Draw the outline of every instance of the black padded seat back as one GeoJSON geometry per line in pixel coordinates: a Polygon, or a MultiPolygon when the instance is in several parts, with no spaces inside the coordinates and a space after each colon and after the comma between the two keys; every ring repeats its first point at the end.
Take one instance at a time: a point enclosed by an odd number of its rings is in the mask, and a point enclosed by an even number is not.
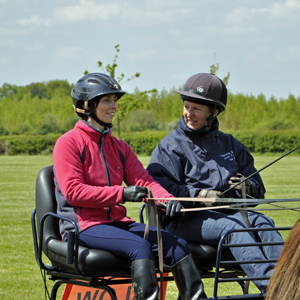
{"type": "MultiPolygon", "coordinates": [[[[39,226],[41,219],[45,213],[51,212],[56,213],[57,206],[55,197],[54,182],[53,166],[47,166],[42,169],[39,173],[36,180],[36,216],[38,228],[39,231],[39,226]]],[[[56,239],[61,240],[61,236],[59,230],[59,221],[57,218],[49,217],[45,220],[44,233],[44,238],[43,243],[48,240],[52,238],[56,239]]]]}
{"type": "MultiPolygon", "coordinates": [[[[40,223],[43,216],[47,213],[57,213],[57,205],[55,197],[54,175],[53,170],[53,165],[42,168],[37,176],[36,183],[36,192],[35,196],[36,200],[36,221],[38,233],[40,236],[40,223]]],[[[62,241],[61,235],[59,231],[59,219],[51,216],[48,216],[45,220],[43,228],[43,232],[42,247],[44,254],[48,257],[51,262],[53,266],[58,266],[73,269],[75,265],[70,265],[66,264],[67,250],[67,243],[62,241]]]]}
{"type": "MultiPolygon", "coordinates": [[[[42,168],[37,176],[36,183],[36,219],[38,232],[40,235],[40,223],[42,218],[45,214],[51,212],[56,214],[57,206],[55,195],[54,176],[53,169],[53,165],[42,168]]],[[[63,242],[61,235],[59,231],[59,219],[51,216],[48,216],[44,222],[43,231],[42,249],[45,254],[50,260],[54,266],[74,267],[66,264],[67,250],[67,243],[63,242]]]]}

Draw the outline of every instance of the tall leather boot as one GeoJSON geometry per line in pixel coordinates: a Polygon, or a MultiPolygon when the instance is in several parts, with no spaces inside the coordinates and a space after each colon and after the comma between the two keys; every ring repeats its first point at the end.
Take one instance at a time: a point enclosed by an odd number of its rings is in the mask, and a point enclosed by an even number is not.
{"type": "Polygon", "coordinates": [[[159,300],[159,288],[156,275],[155,268],[155,264],[153,260],[147,259],[140,259],[132,262],[131,268],[132,282],[134,293],[137,300],[159,300]]]}
{"type": "Polygon", "coordinates": [[[172,272],[180,294],[182,300],[201,300],[208,299],[204,291],[204,286],[199,272],[195,264],[191,254],[189,254],[170,268],[172,272]]]}

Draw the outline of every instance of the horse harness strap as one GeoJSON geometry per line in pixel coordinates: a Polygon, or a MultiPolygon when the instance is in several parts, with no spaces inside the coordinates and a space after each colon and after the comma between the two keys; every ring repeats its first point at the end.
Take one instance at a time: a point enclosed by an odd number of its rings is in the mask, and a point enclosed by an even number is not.
{"type": "MultiPolygon", "coordinates": [[[[241,205],[239,211],[243,218],[245,222],[248,227],[248,228],[252,228],[252,226],[248,218],[248,214],[247,207],[245,205],[241,205]]],[[[246,199],[247,196],[246,191],[246,183],[245,180],[242,184],[242,198],[246,199]]],[[[246,282],[243,288],[243,292],[246,294],[248,294],[249,291],[250,281],[246,281],[246,282]]],[[[255,239],[255,236],[254,237],[255,239]]]]}
{"type": "Polygon", "coordinates": [[[154,207],[153,208],[155,215],[155,219],[157,230],[157,234],[158,254],[159,263],[160,283],[160,299],[162,300],[163,298],[163,248],[161,232],[159,217],[156,206],[155,199],[153,199],[153,195],[151,190],[147,187],[148,191],[149,198],[151,198],[154,200],[148,200],[146,205],[147,209],[146,208],[147,214],[147,220],[144,235],[144,239],[148,240],[149,236],[150,216],[151,207],[154,207]]]}
{"type": "MultiPolygon", "coordinates": [[[[246,224],[249,228],[252,228],[252,226],[248,218],[248,216],[247,207],[245,205],[241,205],[239,209],[239,211],[243,218],[246,224]]],[[[246,199],[247,195],[246,194],[246,185],[245,180],[242,184],[242,198],[246,199]]]]}

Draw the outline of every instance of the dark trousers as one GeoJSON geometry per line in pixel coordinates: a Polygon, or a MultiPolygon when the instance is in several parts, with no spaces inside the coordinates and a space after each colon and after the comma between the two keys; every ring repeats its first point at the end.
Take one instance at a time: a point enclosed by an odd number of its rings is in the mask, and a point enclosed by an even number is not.
{"type": "MultiPolygon", "coordinates": [[[[79,240],[80,245],[88,247],[107,251],[116,255],[130,259],[132,261],[140,259],[150,259],[154,260],[158,255],[157,232],[157,227],[150,226],[148,242],[143,237],[145,228],[145,224],[137,223],[129,223],[120,225],[118,224],[108,225],[104,224],[92,226],[80,233],[79,240]]],[[[185,240],[163,230],[161,230],[163,243],[163,256],[165,264],[172,266],[190,253],[189,248],[185,240]]]]}

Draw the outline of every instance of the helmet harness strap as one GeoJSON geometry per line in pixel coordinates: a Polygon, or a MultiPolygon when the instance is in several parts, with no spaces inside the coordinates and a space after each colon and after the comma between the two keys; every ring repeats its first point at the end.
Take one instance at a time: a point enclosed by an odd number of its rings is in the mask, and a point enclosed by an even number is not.
{"type": "Polygon", "coordinates": [[[208,122],[204,125],[203,129],[205,129],[211,127],[211,126],[213,122],[216,117],[214,115],[216,111],[217,107],[217,105],[214,105],[214,107],[211,113],[207,118],[206,121],[208,122]]]}
{"type": "Polygon", "coordinates": [[[97,123],[103,126],[105,126],[109,128],[112,128],[112,123],[106,123],[100,120],[95,114],[91,113],[88,107],[88,101],[84,101],[84,109],[81,109],[77,108],[73,105],[74,108],[76,112],[89,116],[94,119],[97,123]]]}
{"type": "Polygon", "coordinates": [[[92,113],[89,113],[89,116],[94,119],[97,123],[103,126],[105,126],[109,128],[112,128],[113,124],[112,126],[112,123],[106,123],[100,120],[97,116],[92,113]]]}

